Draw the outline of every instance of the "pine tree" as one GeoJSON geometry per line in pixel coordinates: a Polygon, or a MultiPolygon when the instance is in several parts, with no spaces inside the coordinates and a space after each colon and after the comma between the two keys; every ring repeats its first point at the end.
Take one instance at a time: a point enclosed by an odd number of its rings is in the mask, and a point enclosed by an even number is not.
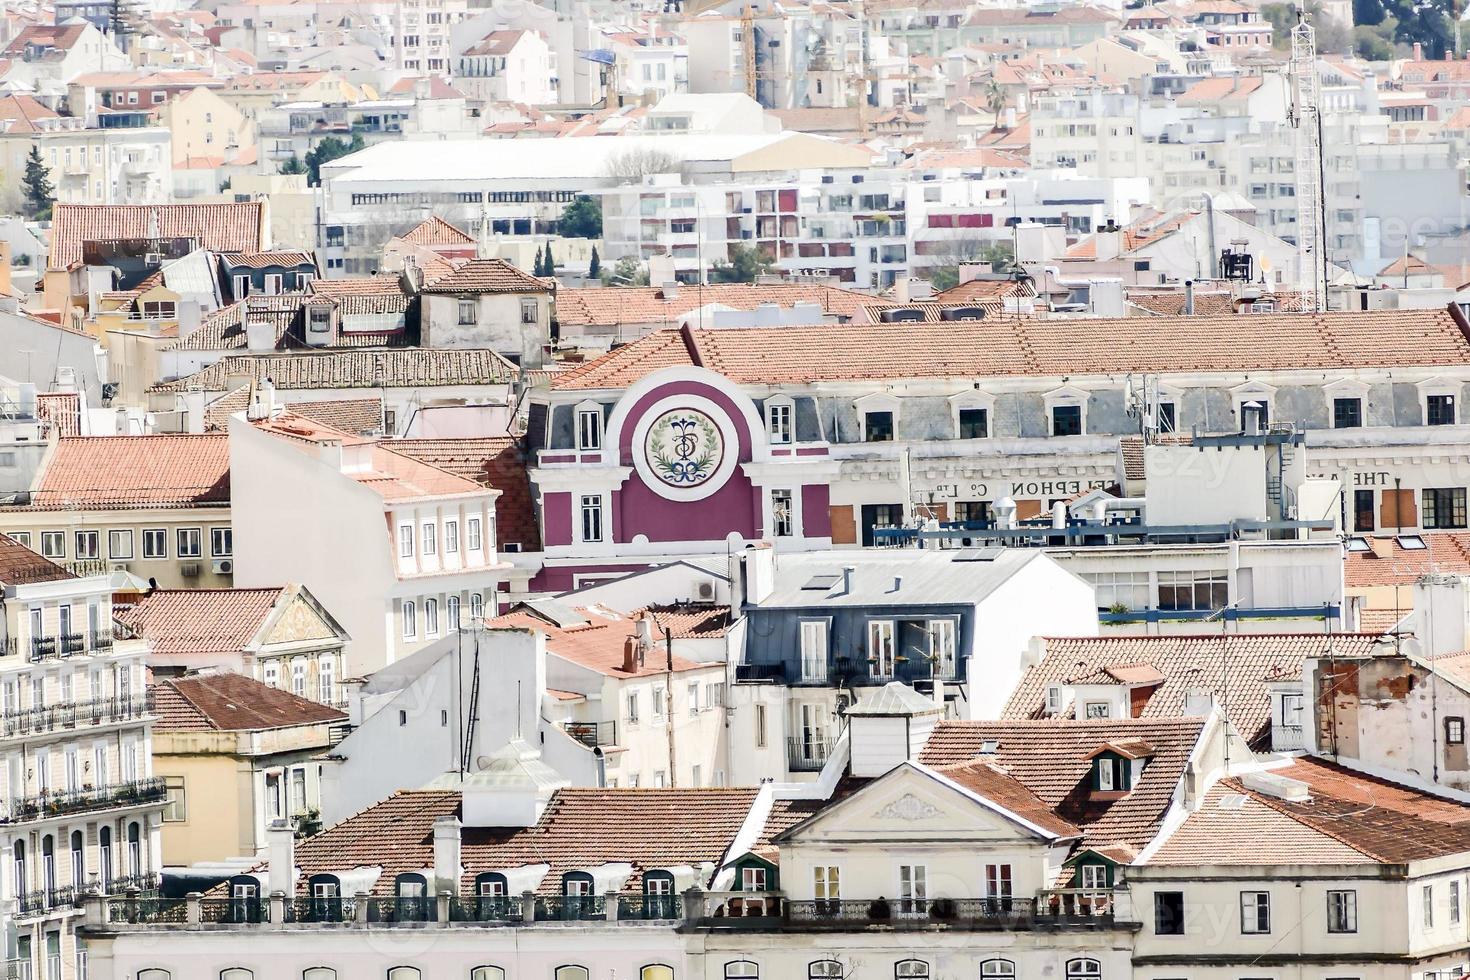
{"type": "Polygon", "coordinates": [[[33,217],[42,220],[49,218],[55,194],[49,178],[49,172],[43,160],[38,146],[33,145],[30,153],[27,158],[22,182],[24,195],[33,217]]]}
{"type": "Polygon", "coordinates": [[[556,264],[552,252],[551,244],[548,240],[545,250],[544,270],[543,275],[546,277],[554,277],[556,274],[556,264]]]}
{"type": "Polygon", "coordinates": [[[600,275],[600,258],[596,246],[592,246],[589,265],[587,275],[589,279],[597,279],[600,275]]]}

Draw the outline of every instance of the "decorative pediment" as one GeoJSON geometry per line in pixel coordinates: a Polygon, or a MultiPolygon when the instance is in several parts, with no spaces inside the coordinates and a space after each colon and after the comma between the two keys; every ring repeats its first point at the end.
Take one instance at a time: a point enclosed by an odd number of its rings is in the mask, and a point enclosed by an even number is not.
{"type": "Polygon", "coordinates": [[[936,818],[942,815],[942,810],[920,799],[911,793],[906,794],[890,802],[873,815],[878,819],[897,819],[911,822],[936,818]]]}

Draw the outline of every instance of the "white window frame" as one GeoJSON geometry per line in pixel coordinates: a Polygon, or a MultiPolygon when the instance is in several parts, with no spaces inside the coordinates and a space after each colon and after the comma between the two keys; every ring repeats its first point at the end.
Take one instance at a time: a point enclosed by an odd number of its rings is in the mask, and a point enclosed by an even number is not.
{"type": "Polygon", "coordinates": [[[578,495],[578,508],[576,516],[576,529],[579,541],[583,543],[602,543],[606,541],[608,533],[607,522],[607,501],[605,495],[598,493],[578,495]],[[589,514],[595,516],[595,527],[589,526],[589,514]],[[591,535],[589,531],[596,531],[591,535]]]}
{"type": "Polygon", "coordinates": [[[109,529],[108,534],[108,559],[115,561],[129,561],[135,557],[134,538],[134,531],[130,529],[109,529]]]}
{"type": "Polygon", "coordinates": [[[75,556],[76,560],[98,560],[101,556],[101,536],[99,531],[94,529],[83,529],[75,532],[74,536],[75,556]]]}
{"type": "Polygon", "coordinates": [[[420,541],[423,556],[427,557],[437,555],[438,532],[436,525],[433,521],[425,521],[421,527],[420,541]]]}
{"type": "Polygon", "coordinates": [[[772,537],[782,538],[797,537],[797,515],[799,492],[794,488],[786,487],[770,488],[767,494],[767,504],[770,510],[769,523],[772,537]],[[784,522],[778,517],[776,497],[779,493],[785,496],[787,504],[784,522]]]}
{"type": "Polygon", "coordinates": [[[1086,435],[1090,432],[1088,414],[1089,392],[1074,386],[1064,386],[1045,393],[1043,399],[1047,431],[1048,437],[1056,437],[1054,411],[1057,407],[1079,407],[1079,417],[1080,435],[1086,435]]]}
{"type": "Polygon", "coordinates": [[[181,527],[176,529],[175,537],[176,555],[179,559],[199,559],[203,557],[203,535],[201,527],[181,527]],[[191,542],[192,547],[186,554],[185,545],[186,540],[191,542]]]}
{"type": "Polygon", "coordinates": [[[143,528],[142,533],[142,559],[147,560],[165,560],[169,557],[168,550],[168,528],[143,528]],[[157,548],[152,547],[154,543],[159,544],[157,548]]]}
{"type": "Polygon", "coordinates": [[[764,405],[767,438],[770,445],[777,446],[787,446],[795,444],[795,401],[791,397],[778,395],[767,399],[764,405]]]}
{"type": "Polygon", "coordinates": [[[460,551],[459,528],[459,522],[455,519],[446,519],[443,524],[444,534],[444,553],[449,554],[456,554],[460,551]]]}
{"type": "Polygon", "coordinates": [[[1248,402],[1261,402],[1266,408],[1266,426],[1276,419],[1276,407],[1274,401],[1277,391],[1276,387],[1257,381],[1253,381],[1231,388],[1233,408],[1235,412],[1236,423],[1243,429],[1245,420],[1244,407],[1248,402]]]}
{"type": "Polygon", "coordinates": [[[412,558],[415,554],[415,531],[413,523],[401,523],[398,528],[399,548],[399,558],[412,558]]]}
{"type": "Polygon", "coordinates": [[[960,410],[981,409],[987,411],[986,426],[986,438],[994,438],[995,413],[994,409],[995,397],[988,393],[976,390],[968,390],[949,397],[952,426],[955,439],[960,439],[960,410]]]}
{"type": "Polygon", "coordinates": [[[870,676],[874,678],[893,678],[896,672],[896,622],[891,619],[871,619],[866,624],[866,651],[868,655],[870,676]]]}
{"type": "Polygon", "coordinates": [[[576,406],[574,415],[576,430],[574,434],[577,450],[582,451],[601,451],[603,443],[605,420],[602,407],[597,403],[588,401],[580,403],[576,406]]]}
{"type": "Polygon", "coordinates": [[[48,558],[64,558],[66,554],[66,531],[56,531],[44,530],[40,532],[41,556],[48,558]]]}
{"type": "Polygon", "coordinates": [[[958,675],[958,639],[959,631],[958,620],[950,617],[929,620],[926,629],[929,646],[929,653],[931,657],[939,656],[937,660],[931,661],[935,667],[935,675],[943,679],[956,679],[958,675]]]}
{"type": "Polygon", "coordinates": [[[874,392],[854,400],[853,405],[855,410],[860,442],[868,442],[867,415],[874,412],[891,412],[893,432],[892,442],[901,442],[899,431],[900,423],[900,401],[896,396],[883,392],[874,392]]]}
{"type": "Polygon", "coordinates": [[[233,551],[232,526],[217,526],[210,528],[211,540],[211,556],[217,558],[225,558],[232,557],[233,551]]]}
{"type": "Polygon", "coordinates": [[[826,618],[811,618],[799,620],[799,651],[802,681],[823,682],[827,680],[830,655],[830,620],[826,618]],[[819,644],[819,652],[813,649],[813,644],[819,644]]]}
{"type": "Polygon", "coordinates": [[[1452,400],[1453,415],[1457,425],[1461,407],[1461,385],[1449,379],[1437,377],[1418,383],[1417,389],[1421,412],[1422,426],[1429,427],[1428,399],[1432,396],[1450,396],[1452,400]]]}
{"type": "Polygon", "coordinates": [[[405,600],[400,603],[401,635],[404,640],[413,640],[417,638],[418,629],[417,624],[417,608],[414,600],[405,600]]]}
{"type": "Polygon", "coordinates": [[[477,552],[482,550],[481,517],[473,516],[466,519],[466,551],[477,552]]]}

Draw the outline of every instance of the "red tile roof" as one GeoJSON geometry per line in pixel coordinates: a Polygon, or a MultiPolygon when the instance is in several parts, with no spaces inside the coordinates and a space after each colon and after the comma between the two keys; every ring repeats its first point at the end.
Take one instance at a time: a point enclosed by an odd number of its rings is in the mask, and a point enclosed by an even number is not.
{"type": "Polygon", "coordinates": [[[87,28],[87,23],[68,23],[59,25],[45,24],[29,25],[19,32],[0,53],[0,56],[30,60],[26,55],[30,49],[52,49],[62,52],[68,51],[80,40],[87,28]]]}
{"type": "Polygon", "coordinates": [[[39,121],[58,118],[59,115],[31,96],[20,94],[0,97],[0,133],[10,134],[33,133],[41,131],[41,127],[35,125],[39,121]]]}
{"type": "MultiPolygon", "coordinates": [[[[361,435],[368,432],[381,431],[383,423],[383,406],[380,398],[360,398],[294,402],[291,406],[292,413],[323,425],[354,435],[361,435]]],[[[392,449],[399,451],[398,443],[394,443],[392,449]]]]}
{"type": "Polygon", "coordinates": [[[552,289],[545,281],[524,272],[502,259],[471,259],[456,267],[454,271],[435,279],[423,286],[423,292],[432,294],[453,293],[549,293],[552,289]]]}
{"type": "Polygon", "coordinates": [[[428,246],[441,245],[473,245],[477,241],[471,235],[437,216],[431,216],[400,237],[404,241],[415,244],[428,246]]]}
{"type": "Polygon", "coordinates": [[[1461,365],[1470,359],[1470,340],[1456,313],[1446,309],[1235,317],[1135,317],[1122,319],[991,317],[976,321],[805,326],[661,331],[556,376],[553,389],[621,389],[657,369],[675,365],[699,365],[725,375],[737,384],[798,383],[832,380],[1106,375],[1145,370],[1161,374],[1266,370],[1461,365]]]}
{"type": "Polygon", "coordinates": [[[1150,865],[1166,866],[1292,864],[1361,864],[1370,862],[1364,854],[1282,813],[1254,797],[1242,794],[1236,786],[1217,784],[1206,796],[1199,810],[1191,814],[1148,861],[1150,865]]]}
{"type": "MultiPolygon", "coordinates": [[[[1372,537],[1368,539],[1373,550],[1347,553],[1345,564],[1345,586],[1351,589],[1362,589],[1377,586],[1411,585],[1425,575],[1436,573],[1470,574],[1470,532],[1432,532],[1419,535],[1428,547],[1420,549],[1406,549],[1400,546],[1395,537],[1372,537]]],[[[1409,601],[1405,613],[1412,610],[1412,601],[1409,601]]]]}
{"type": "Polygon", "coordinates": [[[737,284],[681,285],[674,296],[666,297],[664,287],[632,287],[559,289],[556,296],[557,318],[562,325],[653,324],[675,324],[682,316],[702,306],[716,304],[739,310],[755,310],[759,305],[773,303],[786,308],[801,303],[817,303],[826,314],[849,320],[860,309],[869,306],[887,307],[895,305],[889,300],[832,286],[782,283],[778,284],[737,284]]]}
{"type": "Polygon", "coordinates": [[[521,552],[540,552],[541,544],[534,495],[528,475],[525,455],[513,437],[500,437],[456,439],[398,439],[390,444],[394,452],[419,460],[502,492],[496,503],[497,545],[503,548],[507,544],[519,544],[521,552]]]}
{"type": "MultiPolygon", "coordinates": [[[[559,789],[536,825],[528,828],[463,828],[462,833],[463,891],[472,893],[476,874],[545,863],[551,866],[539,885],[541,894],[560,894],[564,873],[619,862],[632,864],[632,873],[624,888],[637,894],[645,870],[722,863],[757,794],[757,789],[683,789],[663,788],[559,789]]],[[[373,889],[374,894],[391,894],[396,874],[433,868],[433,823],[440,816],[461,815],[459,792],[429,790],[400,793],[297,845],[295,856],[301,877],[362,867],[383,867],[373,889]]]]}
{"type": "Polygon", "coordinates": [[[191,656],[240,653],[255,637],[276,605],[286,594],[285,588],[153,590],[130,604],[115,606],[115,619],[151,641],[153,656],[187,658],[191,656]]]}
{"type": "Polygon", "coordinates": [[[55,444],[33,489],[30,506],[39,509],[86,508],[95,509],[139,509],[165,507],[226,506],[230,500],[228,437],[209,434],[205,435],[179,435],[64,437],[55,444]]]}
{"type": "Polygon", "coordinates": [[[1470,852],[1470,806],[1338,766],[1324,759],[1304,757],[1272,773],[1307,784],[1311,800],[1297,803],[1249,789],[1240,780],[1223,780],[1221,789],[1247,796],[1251,801],[1301,826],[1293,832],[1279,822],[1260,816],[1258,807],[1249,808],[1259,829],[1277,831],[1257,834],[1253,851],[1228,828],[1240,812],[1207,806],[1186,820],[1183,829],[1159,851],[1160,863],[1304,864],[1303,853],[1354,864],[1353,854],[1381,863],[1402,864],[1470,852]],[[1308,831],[1327,840],[1307,842],[1308,831]],[[1216,840],[1225,845],[1217,855],[1216,840]]]}
{"type": "Polygon", "coordinates": [[[221,204],[105,205],[56,204],[53,210],[48,270],[65,270],[82,260],[83,243],[91,241],[148,238],[152,227],[160,237],[194,238],[200,247],[219,252],[256,252],[261,250],[266,234],[264,207],[258,202],[221,204]]]}
{"type": "Polygon", "coordinates": [[[315,265],[314,257],[310,252],[300,251],[280,251],[278,252],[251,252],[229,256],[228,263],[231,267],[265,268],[276,266],[292,267],[307,264],[315,265]]]}
{"type": "Polygon", "coordinates": [[[348,717],[339,710],[308,700],[240,674],[221,673],[196,677],[168,680],[151,686],[160,720],[153,727],[157,733],[211,731],[257,731],[343,722],[348,717]]]}
{"type": "Polygon", "coordinates": [[[0,534],[0,585],[9,586],[68,579],[77,577],[64,568],[32,551],[7,535],[0,534]]]}
{"type": "Polygon", "coordinates": [[[442,386],[508,384],[516,377],[516,368],[495,351],[486,349],[391,348],[308,351],[285,354],[229,355],[193,375],[153,385],[151,392],[180,392],[197,389],[209,392],[225,392],[232,377],[246,376],[258,384],[269,377],[278,389],[339,389],[391,387],[432,388],[442,386]]]}
{"type": "Polygon", "coordinates": [[[1047,690],[1051,685],[1156,683],[1138,712],[1141,718],[1167,718],[1183,716],[1188,692],[1195,690],[1209,691],[1223,708],[1242,737],[1255,743],[1270,735],[1270,699],[1266,680],[1283,674],[1298,677],[1305,659],[1324,656],[1370,656],[1375,648],[1376,634],[1238,634],[1221,636],[1121,636],[1074,638],[1046,638],[1043,660],[1025,671],[1000,716],[1005,720],[1044,719],[1047,690]]]}
{"type": "Polygon", "coordinates": [[[1095,721],[1054,721],[940,722],[924,748],[918,761],[948,774],[952,767],[970,767],[977,761],[988,761],[1027,788],[1060,818],[1082,829],[1086,846],[1121,845],[1140,851],[1156,835],[1186,764],[1199,739],[1204,723],[1202,718],[1095,721]],[[1120,799],[1096,800],[1087,789],[1092,768],[1087,755],[1105,743],[1130,738],[1144,739],[1156,750],[1133,789],[1120,799]],[[981,746],[994,741],[996,751],[982,755],[981,746]]]}
{"type": "Polygon", "coordinates": [[[676,654],[670,658],[661,646],[660,628],[654,627],[655,648],[646,655],[644,662],[631,672],[624,669],[624,642],[635,633],[635,614],[624,617],[615,614],[578,610],[589,622],[564,628],[558,627],[535,613],[523,608],[486,621],[487,628],[515,628],[536,630],[546,635],[546,648],[548,652],[610,677],[623,678],[650,676],[668,671],[670,663],[674,672],[704,669],[717,664],[692,661],[676,654]]]}
{"type": "Polygon", "coordinates": [[[1054,834],[1064,837],[1081,836],[1080,828],[1059,816],[1033,792],[999,766],[987,761],[982,760],[948,767],[943,770],[943,775],[964,787],[1001,806],[1017,816],[1054,834]]]}

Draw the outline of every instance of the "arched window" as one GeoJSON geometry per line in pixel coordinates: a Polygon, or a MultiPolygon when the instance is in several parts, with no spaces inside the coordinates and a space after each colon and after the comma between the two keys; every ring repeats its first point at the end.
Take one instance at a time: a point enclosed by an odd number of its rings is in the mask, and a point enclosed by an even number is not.
{"type": "Polygon", "coordinates": [[[1066,964],[1065,977],[1069,980],[1100,980],[1101,976],[1100,962],[1092,958],[1078,958],[1069,960],[1066,964]]]}
{"type": "Polygon", "coordinates": [[[566,873],[563,878],[564,915],[567,919],[576,920],[592,917],[597,910],[597,901],[594,892],[594,882],[590,873],[577,871],[566,873]]]}
{"type": "Polygon", "coordinates": [[[639,980],[674,980],[674,973],[672,967],[665,965],[649,965],[642,968],[639,976],[639,980]]]}
{"type": "Polygon", "coordinates": [[[930,970],[927,962],[915,959],[909,959],[895,963],[895,980],[908,980],[908,978],[925,978],[925,980],[930,977],[930,970]]]}
{"type": "Polygon", "coordinates": [[[80,889],[86,879],[84,849],[84,837],[82,831],[78,830],[72,832],[70,841],[71,861],[71,884],[80,889]]]}
{"type": "Polygon", "coordinates": [[[314,967],[303,970],[302,980],[336,980],[337,976],[335,969],[324,967],[314,967]]]}
{"type": "Polygon", "coordinates": [[[395,880],[395,890],[397,921],[429,921],[430,909],[426,877],[420,873],[401,873],[395,880]]]}
{"type": "Polygon", "coordinates": [[[13,846],[13,862],[15,877],[15,896],[26,894],[29,890],[26,863],[26,849],[24,841],[17,840],[13,846]]]}
{"type": "Polygon", "coordinates": [[[141,839],[141,828],[139,822],[133,822],[128,825],[127,836],[128,857],[129,865],[128,872],[135,877],[142,875],[141,839]]]}
{"type": "Polygon", "coordinates": [[[55,891],[56,885],[55,862],[55,840],[53,835],[48,834],[43,836],[41,844],[42,866],[42,887],[48,895],[55,891]]]}
{"type": "Polygon", "coordinates": [[[835,960],[821,960],[810,963],[808,969],[808,980],[828,980],[828,978],[843,978],[843,969],[842,964],[835,960]]]}
{"type": "Polygon", "coordinates": [[[983,961],[981,965],[981,974],[982,980],[1012,980],[1015,976],[1015,965],[1011,960],[997,958],[983,961]]]}
{"type": "Polygon", "coordinates": [[[502,968],[494,966],[483,966],[474,968],[471,972],[470,980],[504,980],[505,976],[505,972],[502,968]]]}
{"type": "Polygon", "coordinates": [[[590,974],[587,968],[581,966],[571,965],[556,967],[554,976],[554,980],[590,980],[590,974]]]}
{"type": "Polygon", "coordinates": [[[111,827],[104,826],[99,829],[99,877],[104,893],[110,893],[113,874],[113,844],[111,827]]]}
{"type": "Polygon", "coordinates": [[[307,921],[322,922],[343,922],[343,913],[340,880],[337,875],[320,873],[308,877],[308,892],[310,900],[306,912],[311,918],[307,921]]]}
{"type": "Polygon", "coordinates": [[[727,962],[724,969],[725,980],[758,980],[759,974],[757,963],[746,960],[727,962]]]}
{"type": "Polygon", "coordinates": [[[171,980],[171,975],[168,970],[157,968],[152,968],[139,971],[137,975],[137,980],[171,980]]]}
{"type": "Polygon", "coordinates": [[[220,980],[253,980],[253,972],[245,968],[228,968],[220,972],[220,980]]]}
{"type": "Polygon", "coordinates": [[[677,917],[676,900],[674,893],[674,877],[669,871],[650,871],[645,873],[643,878],[644,898],[644,919],[672,919],[677,917]]]}
{"type": "Polygon", "coordinates": [[[417,968],[409,966],[399,966],[388,969],[386,976],[387,980],[420,980],[421,976],[421,971],[417,968]]]}
{"type": "Polygon", "coordinates": [[[508,880],[504,874],[496,872],[483,872],[476,875],[475,884],[476,918],[480,921],[495,921],[505,918],[512,909],[514,901],[508,894],[508,880]]]}

